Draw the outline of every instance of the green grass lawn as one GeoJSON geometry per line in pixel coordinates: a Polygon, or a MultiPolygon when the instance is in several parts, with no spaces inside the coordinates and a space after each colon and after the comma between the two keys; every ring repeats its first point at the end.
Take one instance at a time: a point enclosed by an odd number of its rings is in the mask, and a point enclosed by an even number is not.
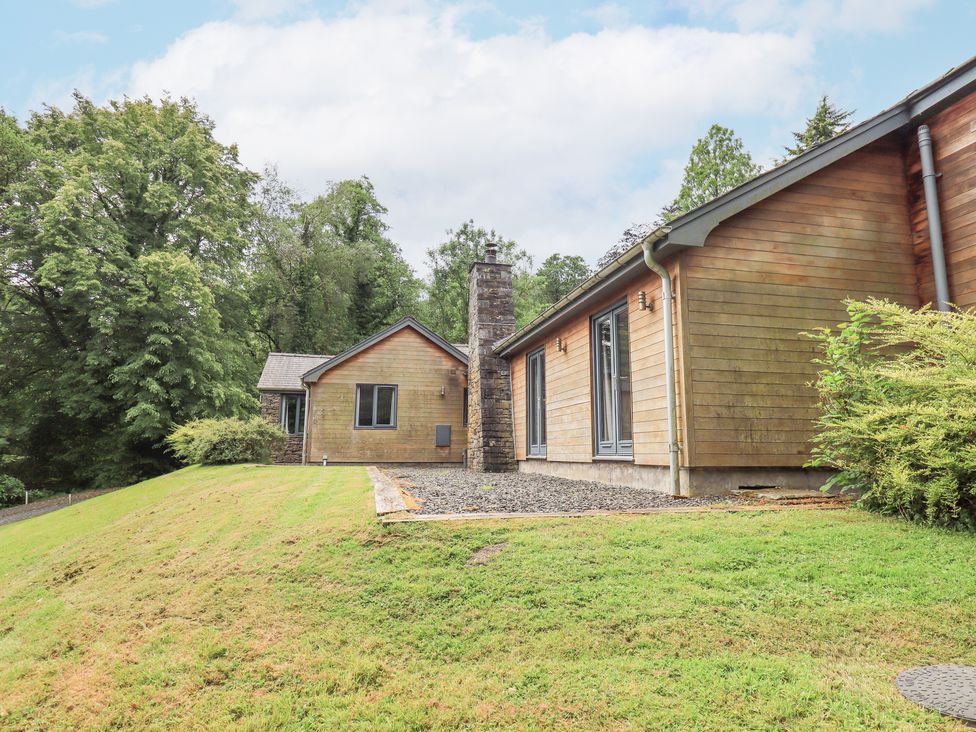
{"type": "Polygon", "coordinates": [[[364,468],[191,468],[40,517],[0,528],[0,728],[316,729],[957,729],[954,723],[904,702],[892,685],[898,670],[932,662],[976,663],[976,570],[974,537],[914,526],[852,510],[678,515],[380,526],[374,520],[370,485],[364,468]],[[508,546],[482,566],[466,565],[472,552],[498,542],[508,546]]]}

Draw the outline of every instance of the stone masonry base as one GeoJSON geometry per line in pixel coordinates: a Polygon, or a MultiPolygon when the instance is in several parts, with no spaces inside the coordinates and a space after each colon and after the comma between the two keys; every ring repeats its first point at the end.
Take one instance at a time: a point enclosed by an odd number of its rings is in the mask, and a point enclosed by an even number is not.
{"type": "MultiPolygon", "coordinates": [[[[692,497],[710,495],[722,495],[739,488],[772,487],[818,490],[831,475],[831,471],[799,468],[700,468],[680,468],[681,495],[692,497]]],[[[519,471],[545,474],[571,479],[613,483],[663,492],[669,491],[670,485],[668,467],[662,466],[636,465],[630,462],[606,461],[596,461],[588,463],[530,460],[519,461],[519,471]]]]}

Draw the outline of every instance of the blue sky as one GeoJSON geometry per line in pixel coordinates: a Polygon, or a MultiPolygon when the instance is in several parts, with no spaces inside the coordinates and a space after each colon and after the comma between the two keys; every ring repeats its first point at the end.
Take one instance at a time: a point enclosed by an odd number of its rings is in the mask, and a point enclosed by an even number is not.
{"type": "Polygon", "coordinates": [[[734,127],[758,161],[768,165],[824,92],[858,119],[868,117],[976,53],[976,3],[927,0],[677,0],[602,3],[486,0],[456,4],[418,0],[370,0],[354,3],[299,0],[172,0],[162,3],[127,0],[0,0],[0,25],[4,30],[0,106],[22,119],[45,103],[66,105],[74,87],[100,102],[123,95],[188,94],[215,120],[221,141],[238,143],[245,163],[256,170],[271,163],[307,197],[320,192],[330,180],[369,174],[390,213],[391,234],[414,265],[423,270],[423,251],[468,217],[522,243],[539,259],[553,252],[581,254],[592,263],[629,223],[651,220],[676,190],[688,149],[713,121],[734,127]]]}

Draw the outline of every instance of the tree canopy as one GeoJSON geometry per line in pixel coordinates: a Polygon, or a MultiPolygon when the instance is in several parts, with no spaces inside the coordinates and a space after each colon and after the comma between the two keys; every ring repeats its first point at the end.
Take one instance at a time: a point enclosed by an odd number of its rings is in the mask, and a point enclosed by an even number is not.
{"type": "Polygon", "coordinates": [[[853,112],[840,109],[831,103],[825,94],[820,100],[813,116],[808,118],[804,130],[792,133],[794,140],[794,145],[785,147],[786,156],[779,162],[784,162],[803,153],[812,148],[829,140],[848,129],[853,112]]]}
{"type": "Polygon", "coordinates": [[[665,223],[706,203],[753,178],[761,172],[761,168],[753,162],[751,156],[733,130],[714,123],[705,136],[699,139],[693,147],[684,171],[682,183],[677,196],[661,213],[661,218],[665,223]]]}
{"type": "Polygon", "coordinates": [[[365,177],[331,183],[324,194],[305,204],[272,170],[266,171],[261,190],[256,242],[252,264],[254,273],[253,314],[256,330],[271,351],[330,353],[341,351],[418,308],[421,283],[403,258],[399,247],[387,237],[386,208],[378,201],[371,181],[365,177]]]}
{"type": "Polygon", "coordinates": [[[473,263],[483,260],[487,244],[492,241],[497,248],[498,261],[512,264],[515,295],[516,318],[535,306],[531,296],[535,288],[528,287],[532,262],[530,255],[512,240],[506,239],[495,232],[476,226],[473,220],[467,220],[459,228],[446,231],[447,239],[440,244],[427,250],[427,257],[430,274],[427,296],[422,312],[422,319],[433,330],[451,342],[466,342],[468,337],[468,273],[473,263]]]}
{"type": "Polygon", "coordinates": [[[24,128],[0,112],[0,302],[0,422],[13,451],[25,457],[16,469],[40,486],[122,484],[169,464],[159,444],[172,423],[207,415],[232,415],[254,409],[255,397],[247,386],[256,375],[245,304],[247,276],[243,267],[255,212],[250,198],[257,176],[241,167],[235,147],[219,144],[212,135],[212,123],[189,100],[127,100],[100,107],[78,94],[69,114],[53,108],[34,114],[24,128]]]}

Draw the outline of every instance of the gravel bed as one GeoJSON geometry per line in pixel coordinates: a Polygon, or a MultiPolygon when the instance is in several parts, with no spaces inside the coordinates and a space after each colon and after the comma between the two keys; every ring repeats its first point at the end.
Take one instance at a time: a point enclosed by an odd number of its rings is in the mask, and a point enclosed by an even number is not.
{"type": "Polygon", "coordinates": [[[477,512],[503,513],[526,512],[574,512],[590,510],[624,511],[635,509],[702,506],[728,503],[734,500],[727,497],[672,498],[665,494],[644,489],[528,473],[479,473],[459,468],[428,468],[402,467],[389,469],[420,503],[419,515],[477,512]]]}

